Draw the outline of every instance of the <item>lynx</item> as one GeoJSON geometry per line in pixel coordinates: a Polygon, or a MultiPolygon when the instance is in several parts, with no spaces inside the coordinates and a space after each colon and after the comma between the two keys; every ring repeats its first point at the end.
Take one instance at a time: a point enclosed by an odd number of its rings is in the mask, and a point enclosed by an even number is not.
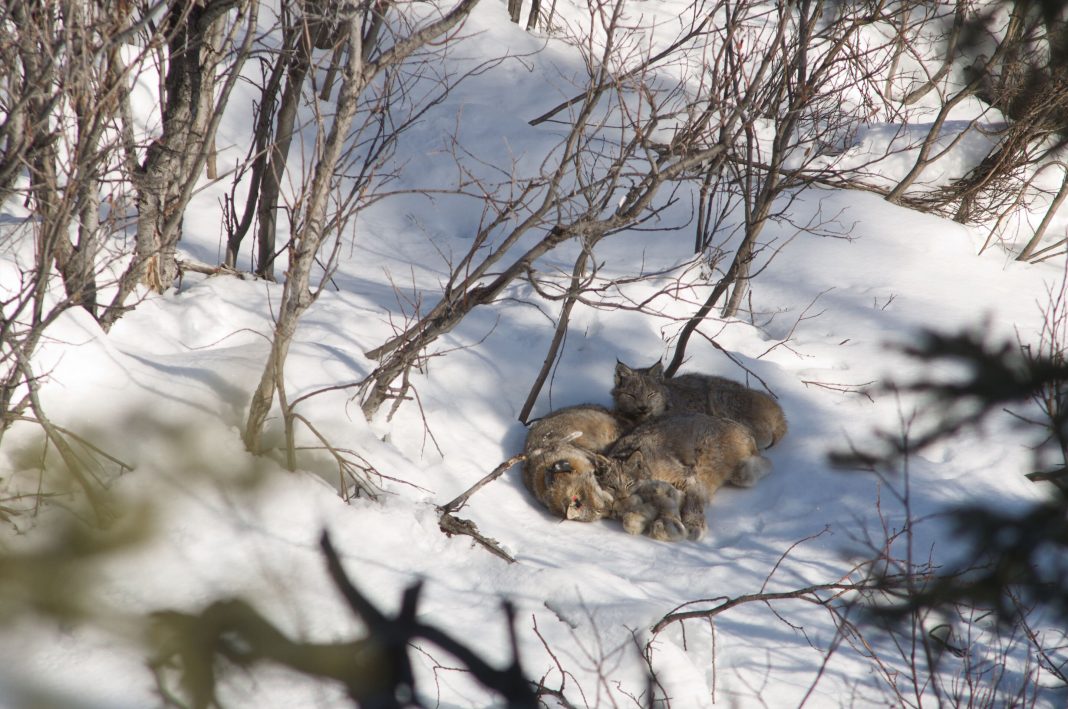
{"type": "Polygon", "coordinates": [[[614,386],[612,393],[616,413],[626,420],[638,423],[666,414],[702,413],[735,421],[748,428],[760,449],[765,449],[773,445],[786,434],[787,424],[783,410],[775,400],[766,393],[748,388],[738,382],[716,376],[697,374],[685,374],[669,379],[664,376],[662,363],[658,363],[646,369],[633,369],[617,361],[614,386]]]}
{"type": "Polygon", "coordinates": [[[583,521],[594,521],[611,514],[614,498],[610,492],[602,488],[599,478],[603,478],[611,463],[603,454],[623,433],[622,422],[606,408],[592,404],[574,406],[561,409],[537,421],[530,427],[524,448],[527,458],[523,470],[525,486],[554,514],[565,519],[583,521]]]}
{"type": "Polygon", "coordinates": [[[611,514],[623,520],[624,529],[630,533],[644,533],[654,538],[671,541],[702,538],[707,530],[704,506],[713,493],[725,483],[748,488],[771,471],[771,462],[760,454],[755,441],[748,428],[732,420],[697,413],[665,416],[642,424],[618,440],[607,452],[613,463],[613,479],[607,486],[617,501],[611,514]],[[675,494],[666,488],[665,483],[673,489],[675,494]]]}
{"type": "Polygon", "coordinates": [[[680,516],[683,493],[668,482],[657,480],[644,480],[640,481],[630,481],[619,488],[611,488],[616,496],[611,515],[621,521],[625,531],[631,534],[644,534],[655,539],[665,541],[676,541],[686,537],[686,531],[680,516]]]}

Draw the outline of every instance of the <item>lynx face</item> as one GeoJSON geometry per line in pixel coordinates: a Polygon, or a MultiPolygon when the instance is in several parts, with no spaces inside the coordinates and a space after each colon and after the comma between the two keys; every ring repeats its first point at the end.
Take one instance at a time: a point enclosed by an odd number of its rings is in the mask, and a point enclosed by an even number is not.
{"type": "Polygon", "coordinates": [[[523,474],[524,483],[537,499],[555,515],[568,520],[593,521],[610,515],[614,498],[606,478],[607,470],[613,464],[601,454],[618,439],[622,432],[620,419],[603,407],[592,403],[560,409],[532,424],[525,445],[526,461],[523,474]]]}
{"type": "Polygon", "coordinates": [[[614,501],[613,496],[601,487],[594,472],[590,471],[579,472],[567,470],[557,470],[547,479],[546,494],[543,501],[552,513],[564,519],[576,521],[589,522],[595,521],[610,515],[614,501]]]}
{"type": "Polygon", "coordinates": [[[633,369],[618,361],[615,372],[615,385],[612,391],[613,403],[618,414],[633,422],[640,422],[664,414],[668,405],[668,395],[664,385],[662,364],[658,363],[647,369],[633,369]]]}
{"type": "Polygon", "coordinates": [[[602,485],[602,479],[605,475],[604,466],[610,464],[606,458],[568,443],[564,443],[549,449],[539,449],[527,462],[524,468],[524,482],[539,501],[553,514],[563,519],[582,521],[594,521],[609,515],[614,498],[602,485]]]}

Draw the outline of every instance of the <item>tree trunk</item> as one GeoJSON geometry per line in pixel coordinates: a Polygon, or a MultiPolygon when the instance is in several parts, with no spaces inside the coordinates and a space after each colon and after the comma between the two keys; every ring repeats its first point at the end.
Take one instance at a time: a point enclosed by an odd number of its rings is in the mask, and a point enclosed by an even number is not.
{"type": "Polygon", "coordinates": [[[368,80],[363,70],[361,32],[356,19],[351,15],[343,20],[349,46],[348,61],[343,71],[343,79],[335,116],[315,170],[301,231],[295,235],[270,353],[259,383],[253,395],[244,433],[244,441],[248,451],[260,453],[263,428],[277,389],[285,385],[280,376],[300,317],[316,299],[310,288],[311,271],[325,234],[327,204],[334,181],[334,171],[357,110],[358,100],[368,80]]]}
{"type": "Polygon", "coordinates": [[[535,30],[540,16],[540,12],[541,0],[532,0],[526,27],[527,32],[535,30]]]}
{"type": "Polygon", "coordinates": [[[141,282],[158,293],[168,289],[177,276],[176,247],[181,231],[180,214],[186,206],[178,201],[182,184],[188,176],[189,152],[210,141],[205,131],[209,116],[203,111],[205,95],[210,100],[214,85],[213,77],[206,75],[203,55],[213,31],[213,18],[221,19],[221,15],[208,15],[205,7],[193,5],[186,12],[178,12],[173,6],[167,17],[168,65],[164,83],[166,95],[162,116],[163,134],[149,148],[137,179],[137,198],[138,216],[135,259],[141,264],[141,282]]]}
{"type": "Polygon", "coordinates": [[[293,56],[287,67],[285,87],[279,105],[274,130],[274,139],[269,146],[266,158],[266,168],[262,176],[257,211],[259,225],[257,239],[258,248],[255,272],[262,277],[274,281],[274,264],[276,253],[276,236],[278,203],[298,110],[300,105],[303,85],[309,69],[310,57],[310,48],[303,37],[303,28],[299,22],[289,31],[297,33],[293,56]]]}
{"type": "MultiPolygon", "coordinates": [[[[276,108],[279,104],[278,93],[289,64],[293,48],[294,33],[287,33],[289,41],[283,41],[283,45],[277,55],[266,83],[261,90],[254,131],[254,141],[251,172],[244,210],[240,221],[236,221],[236,213],[231,213],[233,227],[228,233],[225,261],[226,266],[236,269],[241,244],[251,227],[258,208],[263,177],[272,153],[270,148],[276,108]]],[[[234,200],[231,196],[231,209],[234,200]]]]}
{"type": "Polygon", "coordinates": [[[508,0],[508,12],[512,22],[517,24],[519,23],[522,10],[522,0],[508,0]]]}
{"type": "Polygon", "coordinates": [[[249,27],[217,100],[215,96],[215,73],[219,60],[219,49],[211,45],[210,38],[216,34],[214,24],[226,22],[226,13],[249,0],[182,0],[172,5],[163,22],[168,47],[162,111],[162,135],[148,147],[144,162],[130,175],[137,192],[135,201],[138,213],[133,259],[119,281],[116,294],[99,320],[106,330],[124,313],[124,302],[140,283],[159,293],[171,286],[177,275],[176,253],[185,208],[193,193],[193,188],[207,160],[212,137],[253,38],[257,4],[252,0],[248,15],[249,27]]]}
{"type": "Polygon", "coordinates": [[[400,63],[413,52],[452,29],[468,16],[480,0],[462,0],[444,16],[405,39],[399,40],[372,63],[364,62],[362,27],[353,4],[345,3],[346,16],[340,19],[347,45],[347,61],[342,72],[342,81],[334,120],[324,141],[321,156],[315,167],[305,203],[305,211],[299,232],[295,234],[273,341],[267,362],[251,401],[243,437],[248,450],[255,453],[261,451],[263,427],[277,391],[284,386],[281,371],[295,333],[299,318],[315,300],[316,294],[310,290],[311,270],[326,235],[327,205],[334,186],[335,171],[357,112],[359,97],[381,69],[400,63]]]}

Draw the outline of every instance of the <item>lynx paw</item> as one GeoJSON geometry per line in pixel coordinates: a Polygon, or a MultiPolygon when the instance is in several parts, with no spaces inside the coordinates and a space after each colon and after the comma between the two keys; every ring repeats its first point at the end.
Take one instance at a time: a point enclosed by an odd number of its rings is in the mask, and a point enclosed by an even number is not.
{"type": "Polygon", "coordinates": [[[684,515],[682,522],[685,528],[686,536],[689,540],[697,541],[703,538],[707,532],[707,522],[702,511],[701,515],[693,514],[684,515]]]}
{"type": "Polygon", "coordinates": [[[659,516],[659,511],[656,505],[637,494],[630,494],[617,509],[616,514],[621,520],[625,531],[630,534],[641,534],[645,533],[651,522],[659,516]]]}
{"type": "Polygon", "coordinates": [[[622,518],[623,529],[630,534],[643,534],[652,518],[655,516],[651,510],[643,509],[631,509],[623,513],[622,518]]]}
{"type": "MultiPolygon", "coordinates": [[[[648,534],[652,537],[651,524],[661,520],[677,520],[681,493],[671,485],[662,481],[651,480],[642,482],[623,501],[616,510],[616,516],[621,519],[625,531],[631,534],[648,534]]],[[[660,526],[666,530],[672,530],[676,525],[669,521],[663,521],[660,526]]],[[[663,535],[674,535],[673,531],[662,531],[663,535]]]]}
{"type": "Polygon", "coordinates": [[[658,480],[650,480],[642,482],[634,491],[633,495],[662,512],[669,511],[677,511],[681,503],[682,493],[669,483],[658,480]]]}
{"type": "Polygon", "coordinates": [[[653,539],[661,541],[679,541],[687,537],[688,531],[679,518],[667,516],[663,516],[654,520],[648,531],[648,536],[653,539]]]}

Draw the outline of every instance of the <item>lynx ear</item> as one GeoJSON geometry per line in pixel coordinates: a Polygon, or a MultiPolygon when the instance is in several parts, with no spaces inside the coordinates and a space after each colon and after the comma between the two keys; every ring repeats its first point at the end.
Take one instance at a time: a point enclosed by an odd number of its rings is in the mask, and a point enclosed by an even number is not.
{"type": "Polygon", "coordinates": [[[624,380],[634,374],[634,370],[622,362],[617,359],[615,371],[615,382],[617,386],[624,380]]]}
{"type": "Polygon", "coordinates": [[[618,458],[620,468],[625,477],[636,479],[647,477],[644,462],[644,456],[640,448],[633,448],[626,451],[620,451],[618,458]]]}
{"type": "Polygon", "coordinates": [[[658,379],[664,379],[664,367],[662,361],[658,361],[647,370],[648,374],[658,379]]]}

